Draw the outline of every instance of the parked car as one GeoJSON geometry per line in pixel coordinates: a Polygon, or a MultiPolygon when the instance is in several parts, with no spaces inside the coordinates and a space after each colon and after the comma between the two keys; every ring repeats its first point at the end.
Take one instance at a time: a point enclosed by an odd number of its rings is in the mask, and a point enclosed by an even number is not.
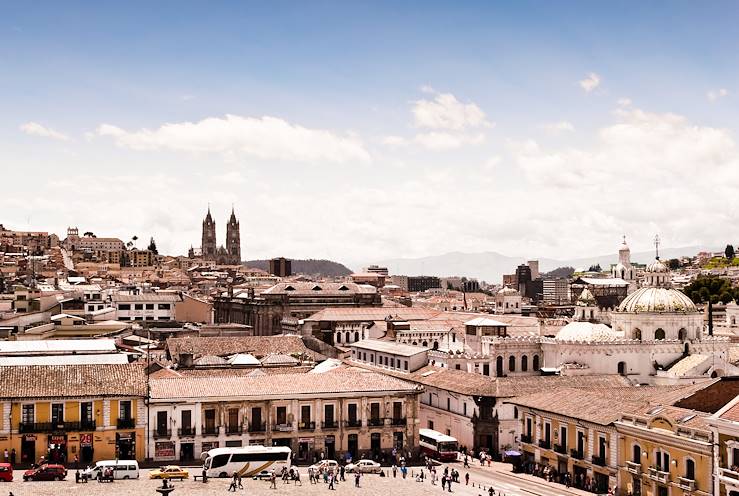
{"type": "Polygon", "coordinates": [[[361,459],[354,463],[347,464],[345,468],[349,472],[372,473],[377,473],[381,472],[381,465],[373,460],[365,459],[361,459]]]}
{"type": "Polygon", "coordinates": [[[12,482],[13,478],[13,470],[11,464],[7,463],[0,463],[0,480],[7,482],[12,482]]]}
{"type": "Polygon", "coordinates": [[[57,481],[64,480],[67,475],[67,471],[64,466],[56,464],[46,464],[36,468],[27,470],[23,476],[24,481],[49,481],[53,480],[57,481]]]}
{"type": "Polygon", "coordinates": [[[338,462],[335,460],[323,460],[309,467],[316,471],[320,469],[326,470],[327,469],[336,471],[339,466],[338,462]]]}
{"type": "Polygon", "coordinates": [[[187,470],[175,465],[167,465],[169,466],[164,466],[149,472],[150,479],[179,479],[181,480],[189,478],[189,473],[187,470]]]}

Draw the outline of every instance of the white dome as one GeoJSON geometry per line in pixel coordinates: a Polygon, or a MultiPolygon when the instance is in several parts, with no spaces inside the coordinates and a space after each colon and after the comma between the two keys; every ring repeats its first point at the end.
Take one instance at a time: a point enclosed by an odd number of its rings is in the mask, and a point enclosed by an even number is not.
{"type": "Polygon", "coordinates": [[[605,324],[596,324],[589,322],[571,322],[565,326],[557,333],[556,340],[561,341],[596,342],[609,342],[623,338],[623,332],[619,332],[615,331],[605,324]]]}
{"type": "Polygon", "coordinates": [[[659,287],[645,287],[637,290],[627,296],[618,307],[618,312],[633,313],[693,313],[697,312],[697,308],[687,295],[678,290],[659,287]]]}
{"type": "Polygon", "coordinates": [[[647,266],[646,272],[655,273],[664,273],[669,272],[668,268],[661,260],[657,259],[654,262],[647,266]]]}
{"type": "Polygon", "coordinates": [[[497,292],[497,294],[504,295],[518,295],[519,293],[518,291],[508,286],[505,286],[497,292]]]}

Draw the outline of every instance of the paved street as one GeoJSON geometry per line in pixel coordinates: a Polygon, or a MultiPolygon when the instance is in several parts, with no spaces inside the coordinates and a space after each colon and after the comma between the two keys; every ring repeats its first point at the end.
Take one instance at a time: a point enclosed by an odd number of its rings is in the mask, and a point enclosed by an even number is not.
{"type": "MultiPolygon", "coordinates": [[[[277,491],[270,489],[267,481],[244,480],[245,489],[236,493],[267,496],[276,494],[313,496],[319,494],[385,496],[392,494],[401,494],[411,496],[441,493],[440,484],[433,486],[428,478],[418,483],[410,474],[407,479],[369,475],[363,476],[360,490],[355,488],[353,480],[348,473],[347,481],[338,484],[335,491],[329,491],[325,483],[309,484],[306,475],[302,475],[303,485],[286,484],[278,480],[277,491]]],[[[463,469],[461,462],[450,465],[460,471],[461,484],[453,484],[453,493],[462,496],[486,496],[491,483],[497,494],[508,496],[593,496],[589,493],[572,489],[567,490],[564,486],[545,482],[541,479],[526,475],[510,473],[510,466],[505,464],[494,464],[491,468],[474,465],[469,469],[463,469]],[[467,470],[470,474],[470,485],[464,485],[464,475],[467,470]]],[[[10,491],[14,496],[105,495],[157,495],[155,488],[161,486],[161,481],[153,481],[146,478],[148,470],[141,470],[141,480],[117,481],[111,484],[94,483],[74,484],[74,471],[70,471],[66,481],[56,482],[22,482],[22,471],[15,471],[13,483],[0,483],[0,496],[6,496],[10,491]]],[[[175,490],[172,495],[201,495],[226,494],[229,481],[224,479],[211,479],[207,484],[192,481],[174,482],[175,490]]],[[[443,473],[443,465],[436,468],[439,476],[443,473]]],[[[419,468],[413,467],[410,471],[415,475],[419,468]]],[[[389,476],[391,470],[385,470],[389,476]]]]}

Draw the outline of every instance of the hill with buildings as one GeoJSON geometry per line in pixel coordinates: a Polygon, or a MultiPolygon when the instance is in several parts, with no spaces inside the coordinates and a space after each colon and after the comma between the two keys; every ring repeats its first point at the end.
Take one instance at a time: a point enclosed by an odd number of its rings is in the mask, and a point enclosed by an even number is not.
{"type": "MultiPolygon", "coordinates": [[[[336,277],[349,275],[354,272],[340,263],[328,260],[321,260],[309,259],[301,260],[291,259],[293,274],[320,275],[326,277],[336,277]]],[[[251,260],[244,263],[249,267],[257,268],[262,270],[269,271],[269,260],[251,260]]]]}

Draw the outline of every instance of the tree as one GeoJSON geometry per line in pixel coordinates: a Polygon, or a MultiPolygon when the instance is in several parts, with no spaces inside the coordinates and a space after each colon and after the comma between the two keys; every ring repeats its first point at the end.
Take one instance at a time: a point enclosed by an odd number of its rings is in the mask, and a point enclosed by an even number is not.
{"type": "Polygon", "coordinates": [[[596,265],[591,265],[588,270],[590,272],[601,272],[602,270],[601,266],[598,264],[594,264],[596,265]]]}
{"type": "Polygon", "coordinates": [[[708,303],[709,301],[715,304],[719,302],[727,303],[739,296],[739,289],[732,288],[731,282],[727,279],[716,276],[699,276],[698,278],[686,286],[684,290],[685,294],[689,296],[694,303],[708,303]]]}
{"type": "Polygon", "coordinates": [[[151,237],[150,240],[150,242],[147,249],[155,254],[158,254],[158,252],[155,241],[153,237],[151,237]]]}
{"type": "Polygon", "coordinates": [[[725,249],[725,255],[728,260],[733,260],[735,256],[735,251],[733,245],[729,244],[728,243],[725,249]]]}
{"type": "Polygon", "coordinates": [[[138,240],[138,236],[136,235],[134,235],[131,239],[131,243],[134,248],[136,248],[136,241],[138,240]]]}
{"type": "Polygon", "coordinates": [[[680,268],[681,264],[680,260],[673,258],[668,261],[669,269],[672,270],[676,270],[680,268]]]}

